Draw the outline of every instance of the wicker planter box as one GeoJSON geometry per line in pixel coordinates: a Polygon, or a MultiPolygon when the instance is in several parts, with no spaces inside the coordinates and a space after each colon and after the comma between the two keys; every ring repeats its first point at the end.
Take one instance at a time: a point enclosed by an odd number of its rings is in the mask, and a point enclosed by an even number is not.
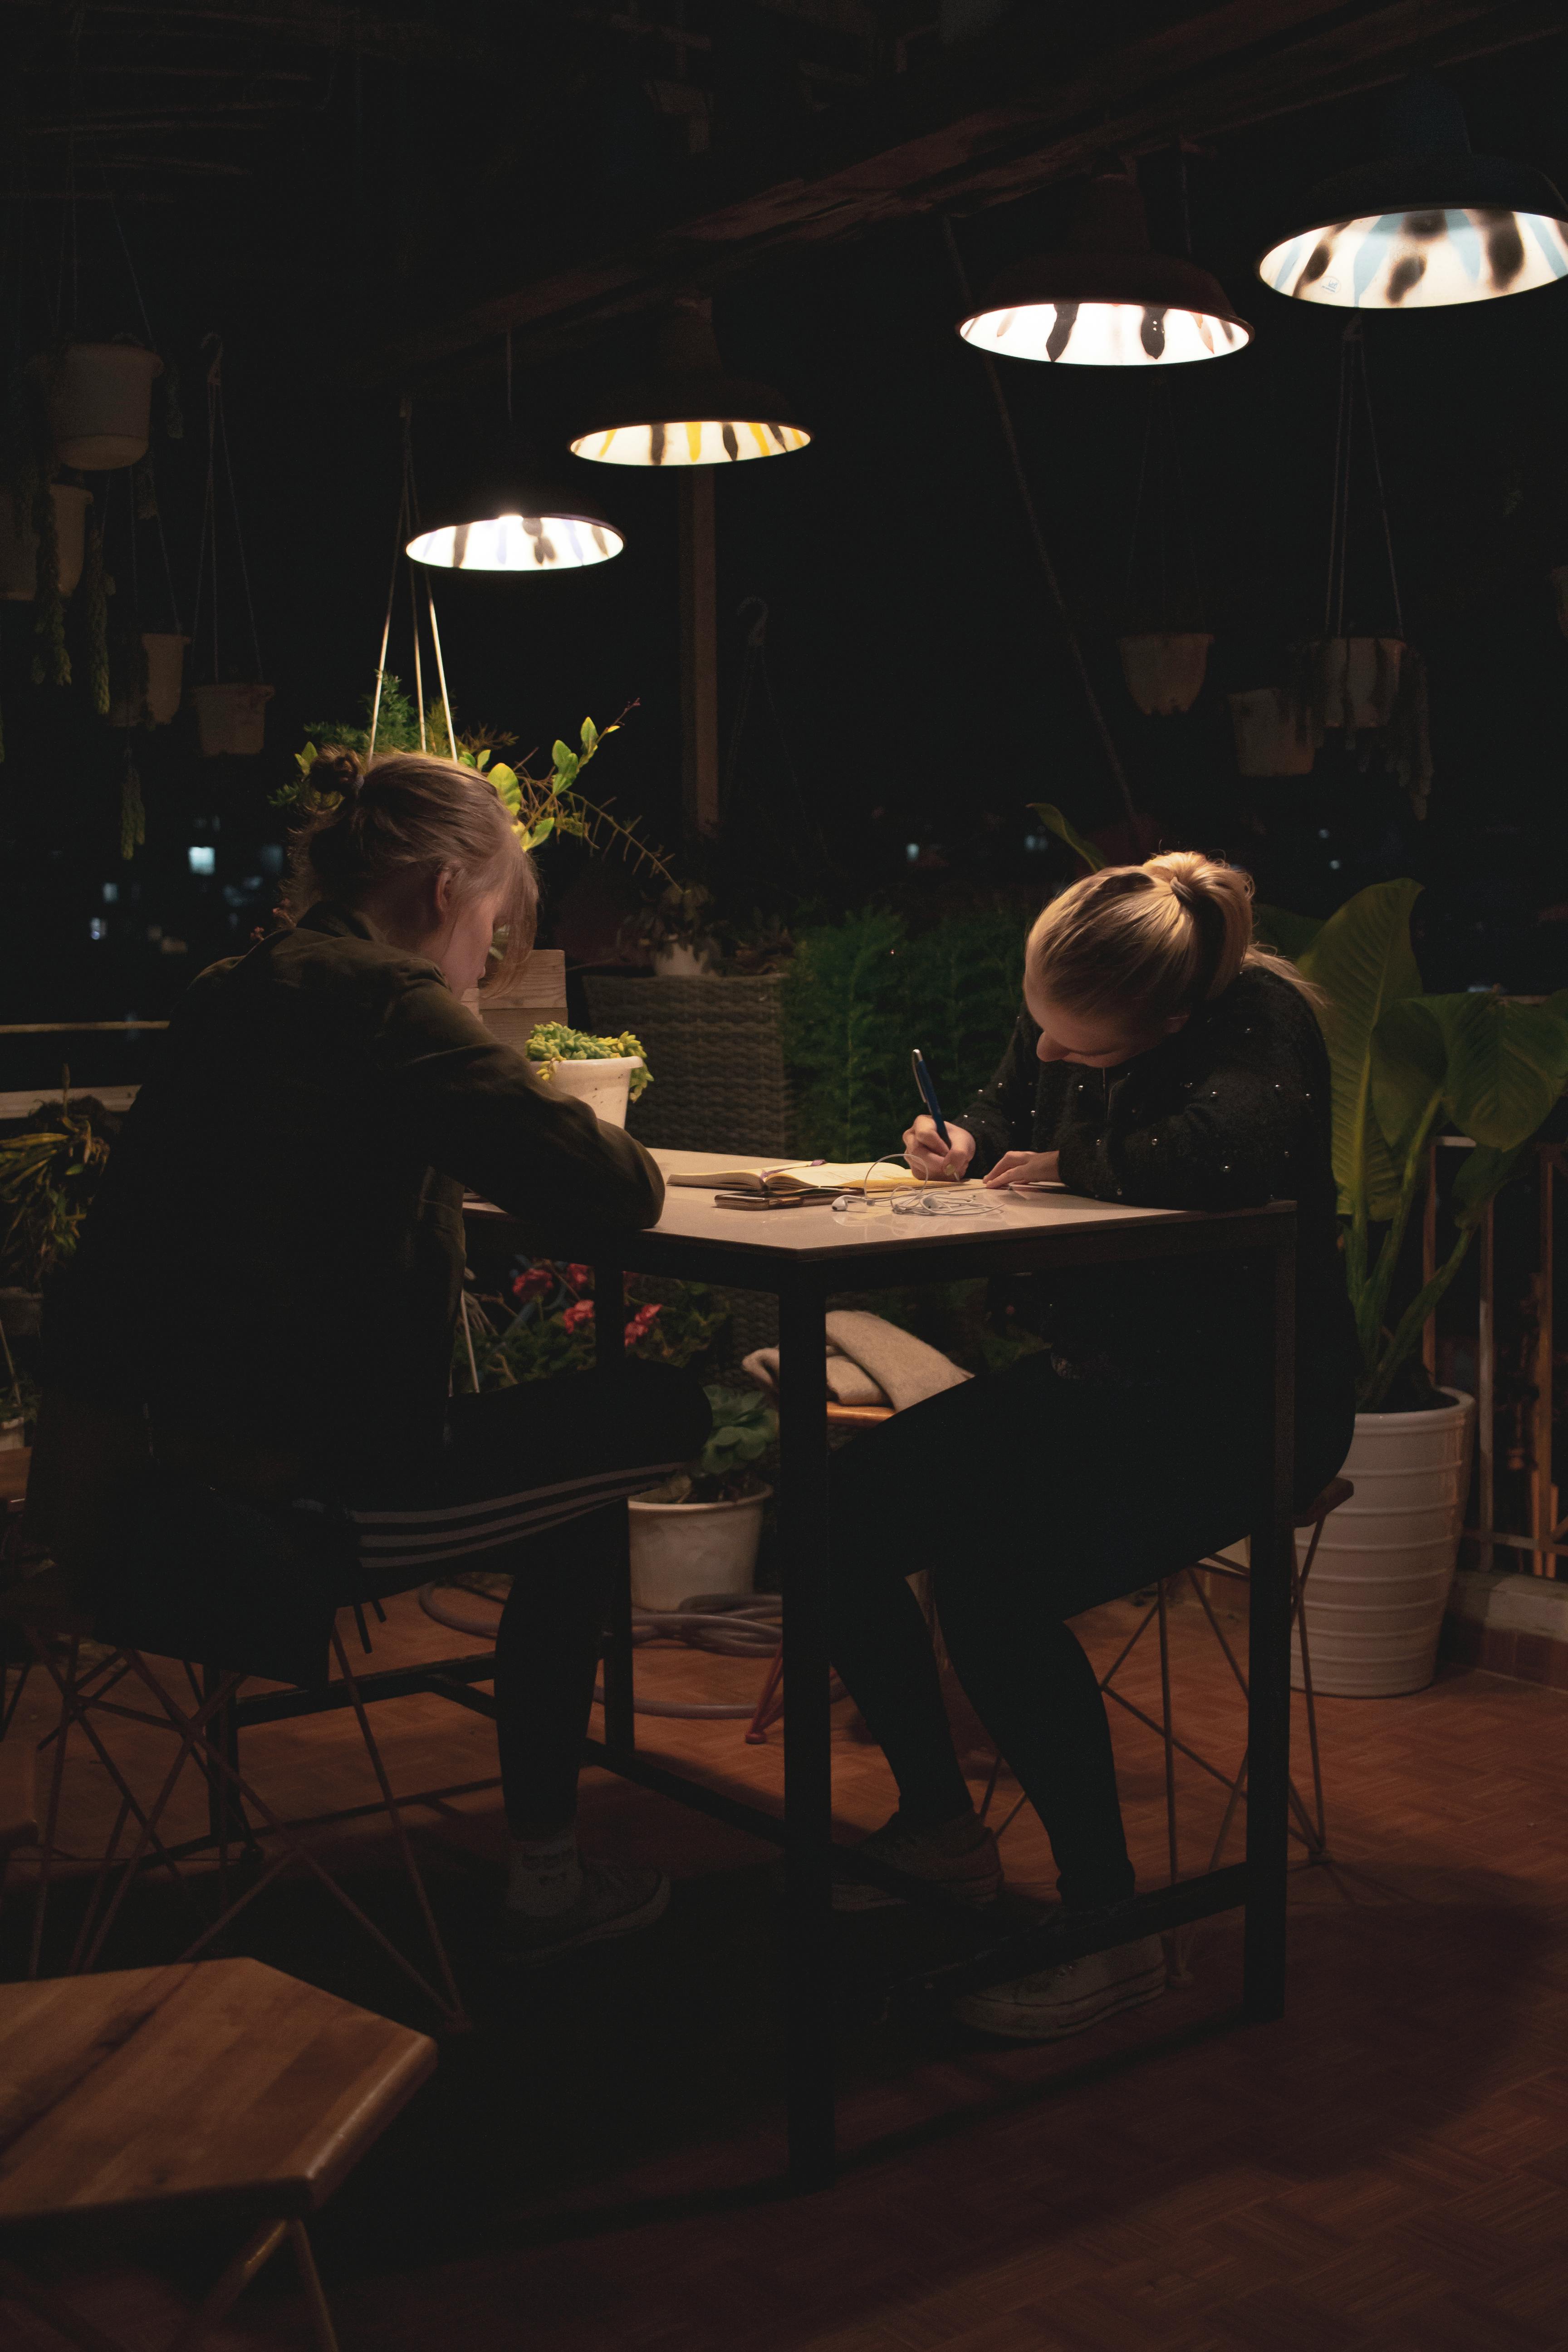
{"type": "Polygon", "coordinates": [[[645,1047],[653,1083],[628,1115],[629,1130],[648,1146],[785,1159],[793,1153],[792,1107],[782,1042],[780,980],[775,976],[648,980],[589,975],[584,982],[592,1025],[605,1034],[636,1034],[645,1047]]]}

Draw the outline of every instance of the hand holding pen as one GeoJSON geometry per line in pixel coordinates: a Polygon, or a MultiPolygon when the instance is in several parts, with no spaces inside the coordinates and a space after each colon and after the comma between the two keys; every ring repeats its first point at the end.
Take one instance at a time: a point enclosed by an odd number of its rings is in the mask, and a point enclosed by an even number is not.
{"type": "Polygon", "coordinates": [[[944,1119],[921,1052],[916,1048],[911,1056],[916,1082],[927,1108],[902,1137],[906,1159],[912,1173],[925,1181],[958,1181],[963,1178],[977,1147],[973,1132],[961,1126],[950,1127],[944,1119]]]}

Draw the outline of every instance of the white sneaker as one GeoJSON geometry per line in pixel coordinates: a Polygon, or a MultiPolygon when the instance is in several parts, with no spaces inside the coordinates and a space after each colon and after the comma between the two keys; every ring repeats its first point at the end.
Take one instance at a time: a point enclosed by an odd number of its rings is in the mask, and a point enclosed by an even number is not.
{"type": "MultiPolygon", "coordinates": [[[[927,1828],[911,1827],[898,1813],[862,1842],[860,1851],[964,1904],[978,1907],[995,1901],[1003,1885],[1003,1868],[994,1833],[973,1814],[927,1828]]],[[[862,1911],[899,1904],[903,1898],[870,1881],[835,1880],[832,1906],[838,1911],[862,1911]]]]}
{"type": "Polygon", "coordinates": [[[1156,1935],[1089,1957],[956,1998],[952,2013],[962,2021],[994,2035],[1028,2041],[1048,2041],[1073,2035],[1116,2013],[1152,2000],[1166,1991],[1167,1977],[1163,1944],[1156,1935]]]}
{"type": "Polygon", "coordinates": [[[651,1867],[584,1860],[582,1866],[583,1888],[578,1899],[562,1911],[544,1917],[532,1916],[509,1906],[504,1915],[503,1937],[507,1958],[516,1966],[539,1966],[589,1944],[632,1933],[654,1922],[668,1906],[671,1885],[666,1874],[651,1867]]]}

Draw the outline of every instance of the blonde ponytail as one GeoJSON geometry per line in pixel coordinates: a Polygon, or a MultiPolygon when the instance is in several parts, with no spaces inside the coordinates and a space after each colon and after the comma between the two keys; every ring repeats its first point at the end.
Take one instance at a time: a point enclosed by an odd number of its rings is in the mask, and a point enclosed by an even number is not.
{"type": "Polygon", "coordinates": [[[1252,877],[1244,871],[1189,850],[1160,854],[1141,866],[1103,868],[1070,887],[1043,910],[1028,936],[1026,962],[1026,992],[1081,1013],[1131,1007],[1154,1023],[1171,1020],[1222,995],[1245,968],[1271,968],[1310,995],[1294,965],[1255,944],[1252,877]]]}

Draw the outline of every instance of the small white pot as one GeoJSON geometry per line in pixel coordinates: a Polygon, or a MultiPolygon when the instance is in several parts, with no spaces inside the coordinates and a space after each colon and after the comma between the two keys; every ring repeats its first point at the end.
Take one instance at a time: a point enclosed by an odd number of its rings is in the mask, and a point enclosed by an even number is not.
{"type": "Polygon", "coordinates": [[[629,1506],[631,1598],[635,1607],[671,1611],[691,1597],[752,1591],[763,1507],[773,1490],[765,1487],[737,1501],[705,1504],[668,1504],[632,1500],[629,1506]]]}
{"type": "Polygon", "coordinates": [[[25,1450],[25,1421],[20,1418],[0,1421],[0,1452],[25,1450]]]}
{"type": "Polygon", "coordinates": [[[63,464],[86,471],[111,470],[135,464],[146,454],[150,437],[151,385],[163,365],[155,352],[129,343],[79,343],[66,349],[53,393],[51,416],[56,449],[63,464]]]}
{"type": "Polygon", "coordinates": [[[631,1076],[644,1065],[637,1055],[600,1059],[555,1061],[549,1065],[549,1086],[586,1103],[603,1123],[621,1127],[626,1125],[631,1076]]]}
{"type": "Polygon", "coordinates": [[[709,943],[672,942],[656,949],[651,956],[652,970],[656,977],[689,978],[715,976],[712,970],[712,951],[709,943]]]}
{"type": "Polygon", "coordinates": [[[235,753],[247,755],[259,753],[264,748],[265,707],[275,692],[273,686],[255,683],[227,683],[194,687],[191,693],[197,718],[199,750],[204,756],[235,753]]]}
{"type": "MultiPolygon", "coordinates": [[[[19,530],[16,505],[6,486],[0,485],[0,600],[30,602],[37,594],[37,537],[28,514],[24,514],[19,530]]],[[[69,595],[80,582],[85,559],[85,522],[92,494],[82,486],[57,482],[49,485],[55,517],[60,594],[69,595]]]]}
{"type": "Polygon", "coordinates": [[[1309,773],[1313,766],[1315,749],[1310,730],[1284,688],[1267,687],[1229,694],[1238,771],[1245,777],[1267,777],[1309,773]]]}
{"type": "Polygon", "coordinates": [[[1189,633],[1130,635],[1117,640],[1124,678],[1133,702],[1144,715],[1175,715],[1190,709],[1203,686],[1213,634],[1189,633]]]}
{"type": "MultiPolygon", "coordinates": [[[[1359,1413],[1343,1475],[1354,1484],[1355,1495],[1326,1519],[1303,1601],[1314,1690],[1326,1696],[1385,1696],[1426,1688],[1434,1675],[1439,1633],[1453,1580],[1468,1486],[1473,1399],[1449,1388],[1450,1406],[1429,1412],[1359,1413]]],[[[1302,1688],[1299,1640],[1293,1643],[1292,1681],[1302,1688]]]]}

